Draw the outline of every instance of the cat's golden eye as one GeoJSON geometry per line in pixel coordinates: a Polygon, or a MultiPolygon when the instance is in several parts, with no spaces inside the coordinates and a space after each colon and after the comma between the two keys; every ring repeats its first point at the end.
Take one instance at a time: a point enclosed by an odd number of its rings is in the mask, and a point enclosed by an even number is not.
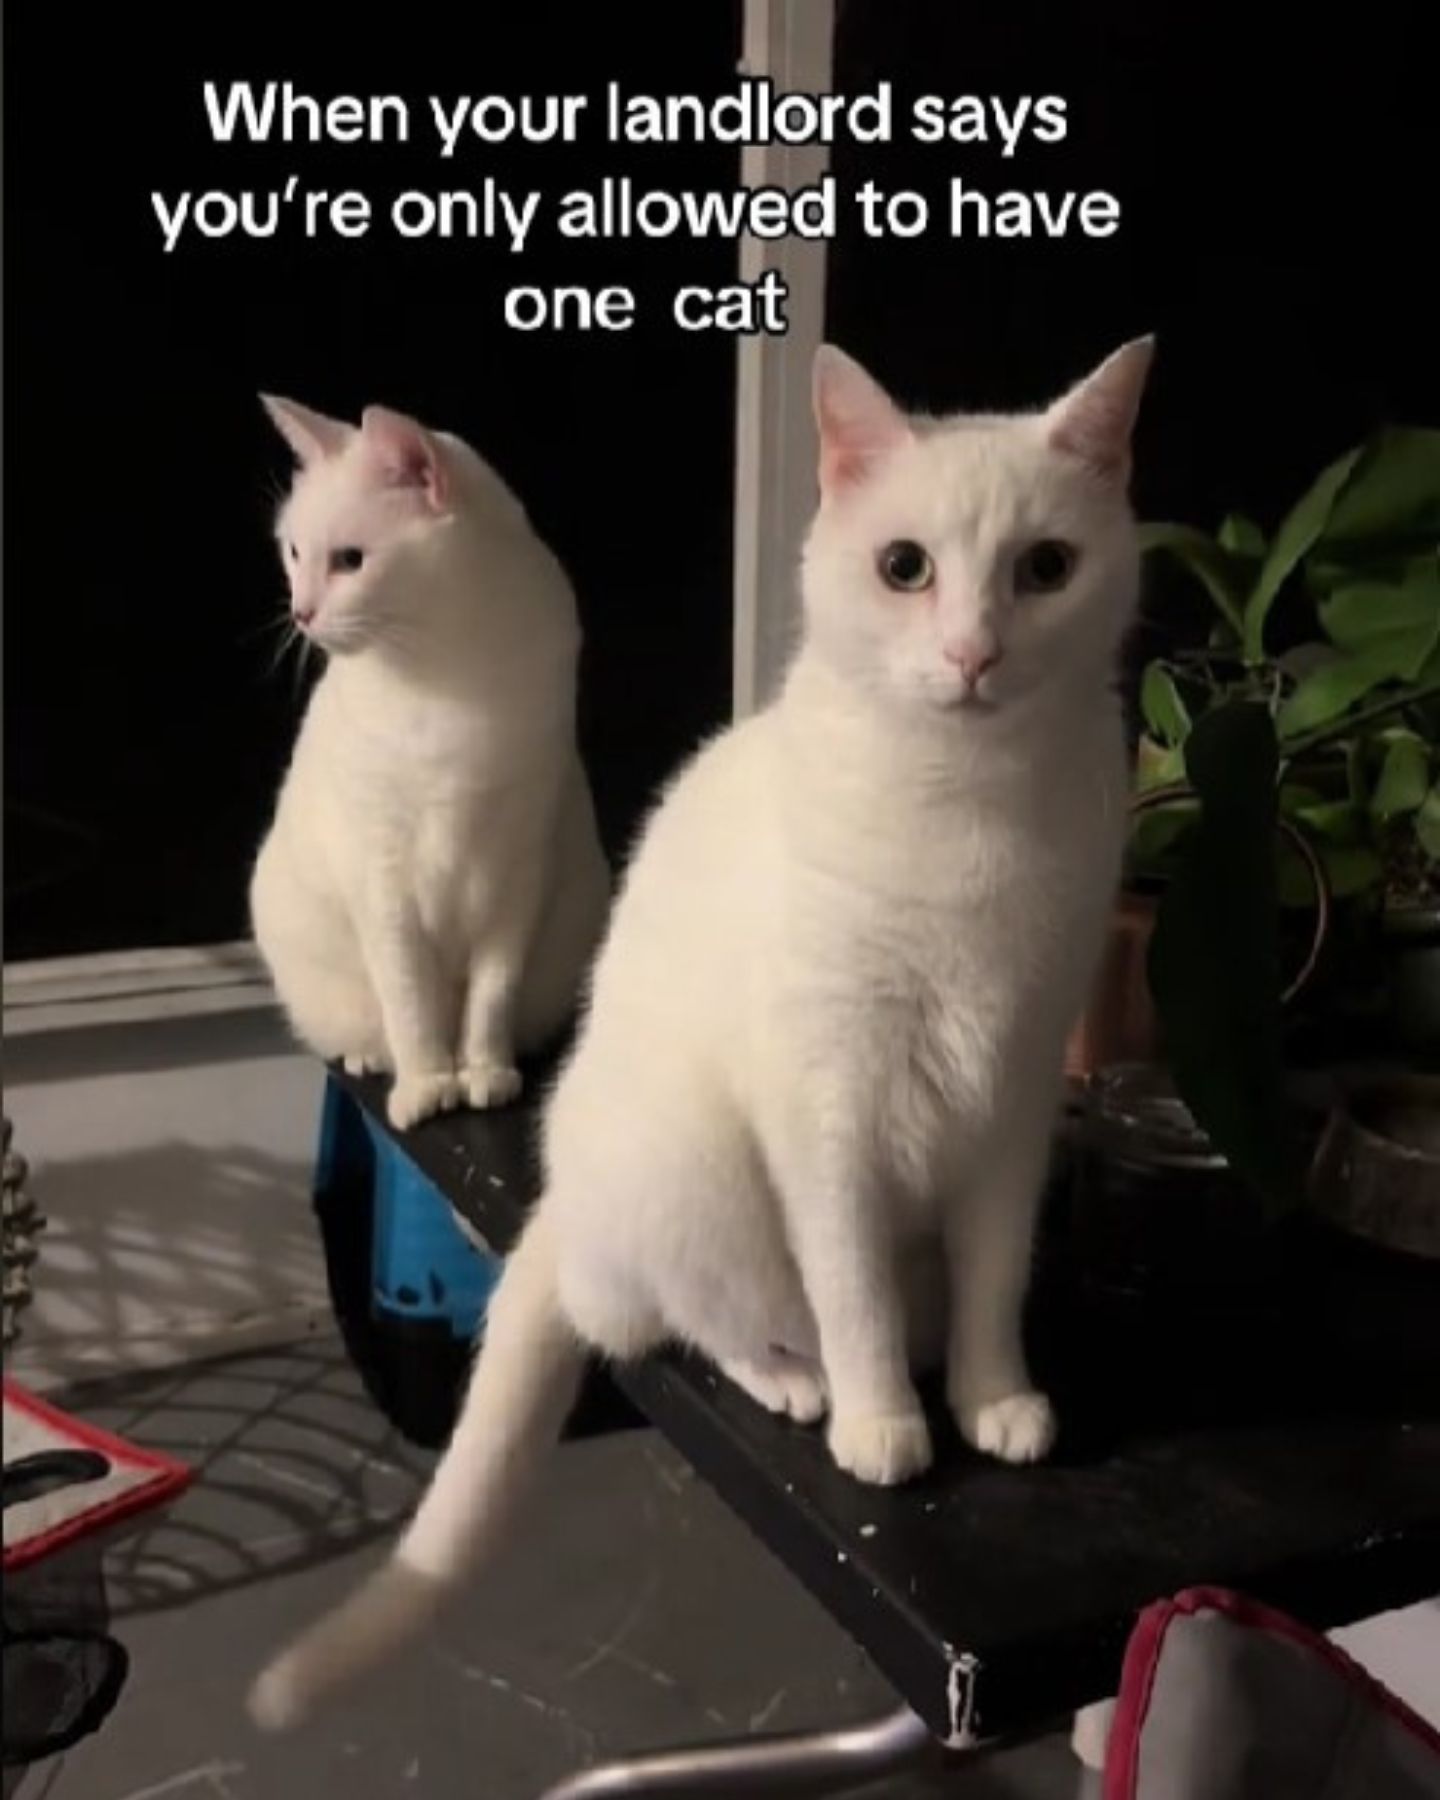
{"type": "Polygon", "coordinates": [[[1060,590],[1069,582],[1079,556],[1073,546],[1060,540],[1039,540],[1029,546],[1017,557],[1014,567],[1014,585],[1018,593],[1048,593],[1060,590]]]}
{"type": "Polygon", "coordinates": [[[878,555],[877,564],[882,580],[893,590],[903,592],[919,592],[932,587],[935,579],[935,568],[929,553],[919,544],[911,540],[895,540],[885,545],[878,555]]]}
{"type": "Polygon", "coordinates": [[[359,547],[350,546],[336,549],[330,553],[329,564],[331,572],[355,572],[361,568],[365,559],[365,552],[359,547]]]}

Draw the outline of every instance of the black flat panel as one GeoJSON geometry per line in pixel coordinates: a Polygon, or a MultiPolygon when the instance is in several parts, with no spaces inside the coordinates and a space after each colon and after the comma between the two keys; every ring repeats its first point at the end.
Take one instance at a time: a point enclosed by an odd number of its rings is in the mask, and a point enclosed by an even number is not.
{"type": "MultiPolygon", "coordinates": [[[[1316,1230],[1298,1230],[1284,1287],[1247,1309],[1125,1307],[1082,1297],[1069,1274],[1060,1227],[1045,1246],[1031,1310],[1033,1360],[1059,1406],[1062,1438],[1047,1465],[1015,1470],[978,1457],[960,1442],[935,1392],[926,1396],[939,1449],[934,1470],[902,1490],[867,1489],[833,1467],[819,1431],[775,1420],[703,1363],[669,1355],[617,1373],[618,1383],[785,1564],[830,1610],[936,1731],[947,1736],[967,1712],[971,1729],[990,1737],[1028,1731],[1115,1690],[1124,1645],[1139,1608],[1192,1584],[1230,1585],[1327,1629],[1440,1592],[1440,1267],[1367,1253],[1316,1230]]],[[[534,1114],[523,1106],[429,1122],[400,1142],[499,1250],[510,1246],[534,1190],[534,1114]]],[[[374,1109],[382,1086],[359,1082],[351,1088],[374,1109]]]]}

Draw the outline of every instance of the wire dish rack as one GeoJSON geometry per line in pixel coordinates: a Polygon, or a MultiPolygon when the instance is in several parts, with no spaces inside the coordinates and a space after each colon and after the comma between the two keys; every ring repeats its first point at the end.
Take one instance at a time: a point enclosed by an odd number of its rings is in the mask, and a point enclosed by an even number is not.
{"type": "Polygon", "coordinates": [[[3,1347],[8,1351],[18,1335],[20,1315],[33,1299],[34,1285],[33,1269],[39,1252],[39,1237],[46,1221],[28,1187],[28,1164],[13,1146],[13,1124],[7,1117],[3,1121],[3,1347]]]}

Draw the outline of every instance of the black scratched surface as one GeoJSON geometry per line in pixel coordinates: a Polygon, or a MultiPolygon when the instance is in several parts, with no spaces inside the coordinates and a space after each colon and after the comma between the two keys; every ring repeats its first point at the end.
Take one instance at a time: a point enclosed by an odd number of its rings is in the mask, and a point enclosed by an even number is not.
{"type": "MultiPolygon", "coordinates": [[[[1061,1439],[1046,1465],[1014,1470],[975,1455],[958,1438],[935,1391],[925,1394],[938,1441],[935,1468],[900,1491],[864,1488],[832,1466],[820,1431],[773,1419],[701,1362],[667,1354],[616,1376],[626,1393],[784,1564],[824,1604],[936,1732],[949,1737],[963,1721],[984,1738],[1028,1732],[1114,1690],[1125,1642],[1139,1608],[1191,1584],[1232,1586],[1328,1629],[1440,1593],[1440,1268],[1379,1255],[1301,1226],[1284,1265],[1288,1279],[1255,1303],[1155,1307],[1088,1296],[1068,1265],[1063,1231],[1042,1246],[1030,1312],[1033,1361],[1061,1414],[1061,1439]]],[[[509,1247],[535,1190],[534,1113],[523,1103],[491,1114],[458,1113],[402,1136],[403,1147],[499,1252],[509,1247]]],[[[360,1102],[378,1111],[383,1085],[346,1081],[360,1102]]]]}

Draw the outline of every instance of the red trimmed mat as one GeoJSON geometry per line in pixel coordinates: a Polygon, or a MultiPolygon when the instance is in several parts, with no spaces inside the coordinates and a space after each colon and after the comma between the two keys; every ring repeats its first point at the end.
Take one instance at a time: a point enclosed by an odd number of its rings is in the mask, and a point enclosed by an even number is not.
{"type": "Polygon", "coordinates": [[[194,1472],[174,1459],[133,1445],[67,1414],[26,1391],[7,1377],[3,1383],[3,1454],[5,1487],[3,1569],[8,1575],[84,1537],[174,1498],[190,1483],[194,1472]],[[47,1469],[53,1470],[53,1479],[42,1479],[47,1469]]]}

